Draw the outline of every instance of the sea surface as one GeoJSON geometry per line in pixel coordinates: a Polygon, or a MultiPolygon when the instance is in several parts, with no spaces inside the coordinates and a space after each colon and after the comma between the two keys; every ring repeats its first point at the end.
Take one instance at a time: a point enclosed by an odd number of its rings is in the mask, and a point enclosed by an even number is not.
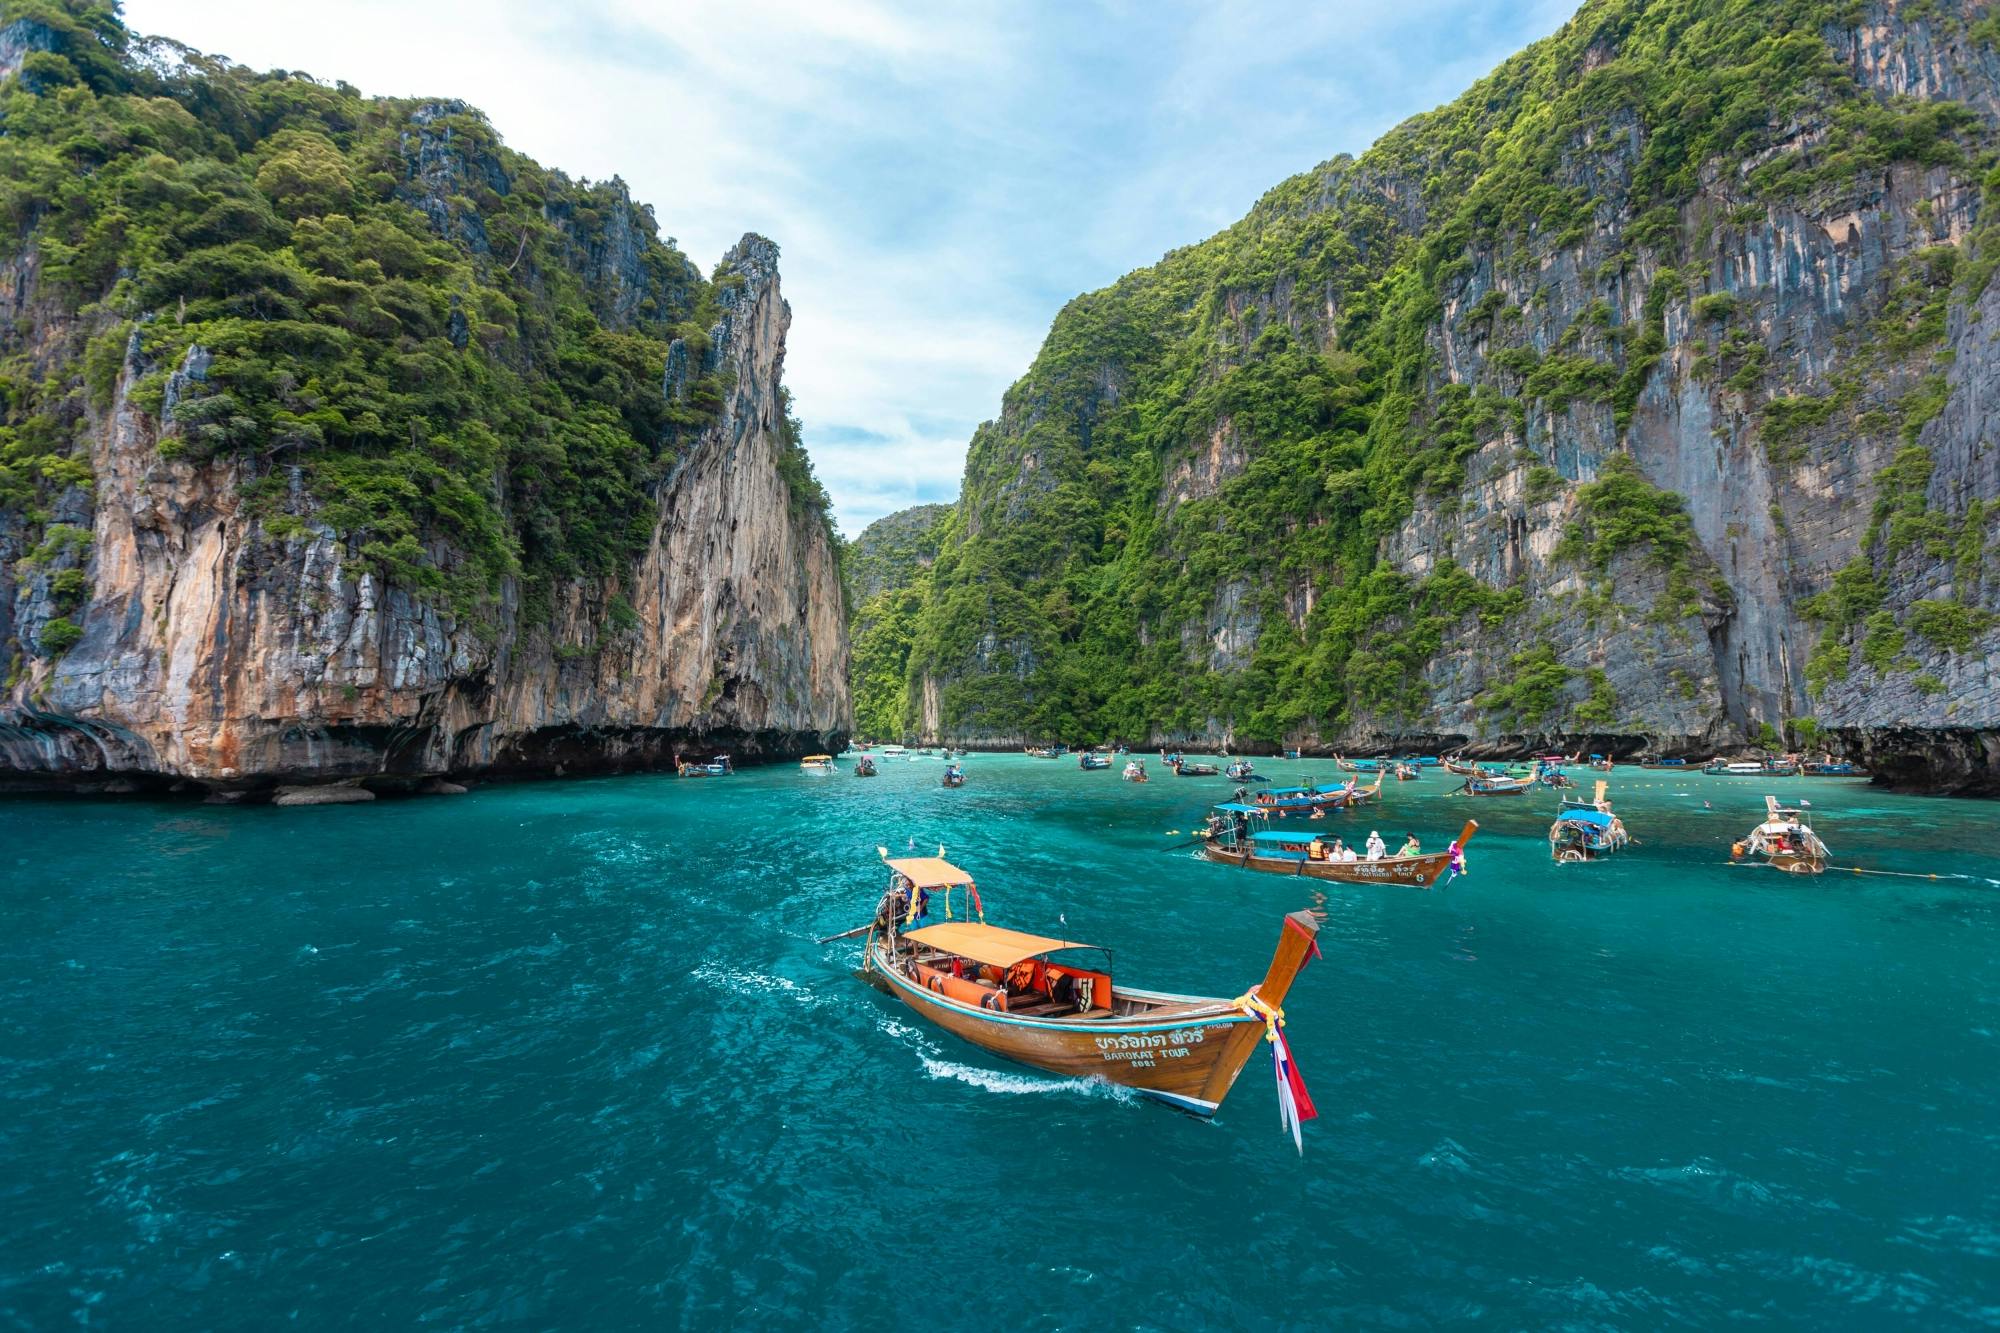
{"type": "MultiPolygon", "coordinates": [[[[1122,780],[1060,761],[976,754],[964,790],[941,789],[939,760],[886,760],[874,781],[769,768],[702,782],[653,776],[482,787],[469,795],[306,810],[40,800],[0,802],[0,1328],[589,1327],[1420,1328],[1475,1319],[1495,1328],[1643,1329],[1754,1320],[1768,1327],[1954,1329],[2000,1321],[2000,806],[1888,795],[1852,781],[1736,779],[1618,769],[1611,793],[1640,845],[1597,865],[1552,867],[1545,840],[1554,797],[1454,798],[1447,774],[1387,787],[1385,804],[1316,827],[1441,846],[1475,814],[1468,875],[1440,891],[1312,885],[1199,862],[1184,840],[1225,779],[1122,780]],[[1108,944],[1131,984],[1233,996],[1260,978],[1288,909],[1323,908],[1322,951],[1290,996],[1288,1033],[1321,1115],[1293,1150],[1260,1052],[1215,1121],[988,1059],[856,980],[857,944],[813,941],[866,920],[883,885],[875,848],[938,850],[976,873],[991,921],[1108,944]],[[1727,845],[1759,821],[1763,793],[1809,797],[1836,863],[1914,877],[1836,872],[1814,880],[1726,865],[1727,845]]],[[[1277,761],[1266,772],[1333,778],[1332,764],[1277,761]]]]}

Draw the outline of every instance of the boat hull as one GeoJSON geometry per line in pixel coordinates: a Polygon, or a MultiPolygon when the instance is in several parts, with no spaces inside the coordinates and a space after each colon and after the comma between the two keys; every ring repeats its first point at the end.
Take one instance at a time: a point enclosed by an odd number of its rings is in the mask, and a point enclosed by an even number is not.
{"type": "Polygon", "coordinates": [[[1344,883],[1398,885],[1428,890],[1449,871],[1451,859],[1449,852],[1407,857],[1392,857],[1374,861],[1317,861],[1287,857],[1259,856],[1210,844],[1203,849],[1204,858],[1222,864],[1236,866],[1265,873],[1344,883]]]}
{"type": "Polygon", "coordinates": [[[1214,1114],[1263,1036],[1262,1022],[1220,1000],[1185,999],[1203,1010],[1185,1017],[1083,1022],[1024,1018],[970,1008],[919,986],[884,959],[880,943],[869,946],[868,978],[932,1024],[991,1054],[1059,1076],[1102,1079],[1204,1117],[1214,1114]]]}

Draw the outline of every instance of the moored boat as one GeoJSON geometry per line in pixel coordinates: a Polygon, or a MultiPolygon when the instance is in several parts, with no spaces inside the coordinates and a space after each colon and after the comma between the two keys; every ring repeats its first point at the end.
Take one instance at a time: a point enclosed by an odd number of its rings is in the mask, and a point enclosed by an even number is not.
{"type": "Polygon", "coordinates": [[[833,757],[826,754],[806,755],[800,762],[801,772],[819,775],[832,774],[835,770],[833,757]]]}
{"type": "Polygon", "coordinates": [[[1848,760],[1834,761],[1830,757],[1821,761],[1809,761],[1802,764],[1800,770],[1800,776],[1817,777],[1866,777],[1870,775],[1865,770],[1848,760]]]}
{"type": "Polygon", "coordinates": [[[1459,794],[1482,797],[1519,795],[1533,790],[1541,784],[1536,776],[1514,776],[1489,773],[1469,777],[1459,790],[1459,794]]]}
{"type": "Polygon", "coordinates": [[[1188,761],[1183,759],[1172,764],[1173,771],[1180,777],[1211,777],[1221,775],[1221,770],[1212,763],[1188,761]]]}
{"type": "Polygon", "coordinates": [[[1573,863],[1597,859],[1622,849],[1631,841],[1622,821],[1613,811],[1606,794],[1608,783],[1598,779],[1592,800],[1562,798],[1549,834],[1552,859],[1558,863],[1573,863]]]}
{"type": "Polygon", "coordinates": [[[1732,845],[1731,860],[1740,863],[1763,863],[1791,874],[1818,874],[1824,872],[1831,852],[1817,835],[1802,808],[1782,807],[1775,796],[1766,795],[1767,817],[1746,838],[1732,845]]]}
{"type": "Polygon", "coordinates": [[[899,744],[890,744],[881,747],[880,754],[886,758],[904,757],[908,752],[907,748],[899,744]]]}
{"type": "Polygon", "coordinates": [[[1588,767],[1596,771],[1609,772],[1613,771],[1613,760],[1607,756],[1592,753],[1589,757],[1588,767]]]}
{"type": "Polygon", "coordinates": [[[965,776],[961,767],[958,763],[954,762],[947,765],[942,777],[942,785],[947,788],[958,788],[963,786],[965,782],[965,776]]]}
{"type": "Polygon", "coordinates": [[[1087,751],[1079,753],[1079,769],[1086,771],[1108,770],[1111,766],[1111,759],[1106,755],[1091,751],[1087,751]]]}
{"type": "Polygon", "coordinates": [[[858,777],[873,777],[878,775],[877,767],[871,755],[867,754],[861,754],[854,767],[854,775],[858,777]]]}
{"type": "Polygon", "coordinates": [[[1424,776],[1423,766],[1413,762],[1395,761],[1392,767],[1393,774],[1398,781],[1406,781],[1419,779],[1424,776]]]}
{"type": "Polygon", "coordinates": [[[1338,786],[1324,787],[1309,784],[1297,787],[1271,788],[1256,793],[1249,802],[1257,808],[1277,817],[1312,817],[1315,813],[1346,808],[1379,799],[1384,776],[1378,772],[1372,786],[1362,788],[1355,777],[1338,786]]]}
{"type": "Polygon", "coordinates": [[[708,777],[730,775],[734,773],[731,757],[725,754],[717,756],[705,763],[701,763],[676,759],[676,771],[682,778],[697,777],[708,777]]]}
{"type": "Polygon", "coordinates": [[[1040,746],[1029,746],[1024,748],[1024,752],[1027,756],[1042,759],[1053,759],[1058,757],[1058,751],[1054,747],[1040,746]]]}
{"type": "Polygon", "coordinates": [[[1255,772],[1253,762],[1247,758],[1234,760],[1224,768],[1224,774],[1231,779],[1238,781],[1267,781],[1255,772]]]}
{"type": "Polygon", "coordinates": [[[1209,861],[1269,873],[1348,883],[1398,884],[1427,890],[1446,874],[1464,873],[1463,847],[1478,829],[1477,821],[1467,820],[1457,840],[1441,852],[1366,856],[1319,832],[1259,829],[1252,826],[1269,821],[1268,808],[1235,802],[1218,805],[1204,836],[1202,854],[1209,861]]]}
{"type": "Polygon", "coordinates": [[[1144,783],[1149,781],[1143,760],[1129,759],[1122,773],[1123,780],[1130,782],[1144,783]]]}
{"type": "Polygon", "coordinates": [[[1655,769],[1686,769],[1689,765],[1685,758],[1643,758],[1638,762],[1642,768],[1655,769]]]}
{"type": "Polygon", "coordinates": [[[1317,921],[1306,911],[1284,917],[1274,955],[1262,981],[1234,999],[1141,990],[1114,981],[1110,951],[1099,946],[987,925],[973,877],[941,857],[887,858],[891,880],[866,931],[864,977],[928,1021],[992,1054],[1058,1075],[1103,1079],[1202,1116],[1213,1116],[1259,1043],[1270,1038],[1278,1061],[1281,1108],[1289,1107],[1288,1127],[1314,1115],[1282,1033],[1280,1007],[1316,945],[1317,921]],[[948,914],[953,891],[962,889],[967,919],[922,925],[936,896],[943,894],[948,914]]]}

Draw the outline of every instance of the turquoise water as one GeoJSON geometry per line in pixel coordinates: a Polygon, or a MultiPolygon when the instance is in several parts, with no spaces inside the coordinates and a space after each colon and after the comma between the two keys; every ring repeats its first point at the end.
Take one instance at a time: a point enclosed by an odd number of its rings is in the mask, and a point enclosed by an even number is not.
{"type": "MultiPolygon", "coordinates": [[[[1498,1327],[1646,1328],[1752,1317],[1780,1327],[1951,1328],[2000,1322],[2000,894],[1995,806],[1891,796],[1849,782],[1743,780],[1619,770],[1612,792],[1641,846],[1606,864],[1552,868],[1543,843],[1553,799],[1451,799],[1445,775],[1388,787],[1388,803],[1324,826],[1443,845],[1469,810],[1483,819],[1466,877],[1440,893],[1312,885],[1204,864],[1173,845],[1229,782],[1159,778],[1143,788],[1063,763],[978,755],[961,792],[938,787],[938,761],[888,761],[873,782],[769,769],[711,782],[644,777],[483,788],[466,797],[299,810],[40,802],[0,807],[0,1324],[198,1329],[353,1323],[383,1326],[898,1326],[971,1319],[1015,1327],[1423,1326],[1477,1316],[1498,1327]],[[1289,1034],[1322,1114],[1295,1155],[1259,1055],[1215,1122],[987,1060],[853,979],[854,945],[812,941],[865,919],[880,885],[873,848],[910,842],[973,868],[994,921],[1108,943],[1132,984],[1233,994],[1260,977],[1285,910],[1324,906],[1323,954],[1292,992],[1289,1034]],[[1810,796],[1837,863],[1962,878],[1792,877],[1720,864],[1769,791],[1810,796]]],[[[1276,763],[1274,776],[1332,775],[1330,765],[1276,763]]]]}

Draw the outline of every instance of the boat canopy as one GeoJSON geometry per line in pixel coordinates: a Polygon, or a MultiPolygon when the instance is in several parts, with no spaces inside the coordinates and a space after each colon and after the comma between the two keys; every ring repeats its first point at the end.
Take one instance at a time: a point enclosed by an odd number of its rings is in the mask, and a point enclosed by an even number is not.
{"type": "Polygon", "coordinates": [[[1066,949],[1101,949],[1097,946],[1039,936],[974,922],[952,922],[929,926],[903,933],[902,937],[978,963],[1007,968],[1028,959],[1066,949]]]}
{"type": "Polygon", "coordinates": [[[800,763],[832,762],[832,756],[825,754],[815,754],[805,756],[801,759],[800,763]]]}
{"type": "Polygon", "coordinates": [[[1589,809],[1565,809],[1558,817],[1559,821],[1580,823],[1608,829],[1614,820],[1610,813],[1589,809]]]}
{"type": "Polygon", "coordinates": [[[1305,844],[1315,840],[1325,842],[1329,841],[1314,833],[1278,831],[1261,831],[1250,834],[1252,838],[1261,842],[1305,844]]]}
{"type": "Polygon", "coordinates": [[[1262,805],[1251,805],[1240,803],[1231,802],[1216,805],[1214,809],[1224,812],[1254,814],[1259,815],[1268,814],[1270,806],[1262,805]]]}
{"type": "Polygon", "coordinates": [[[974,883],[973,875],[938,857],[913,857],[915,858],[889,859],[885,863],[920,889],[947,888],[974,883]]]}

